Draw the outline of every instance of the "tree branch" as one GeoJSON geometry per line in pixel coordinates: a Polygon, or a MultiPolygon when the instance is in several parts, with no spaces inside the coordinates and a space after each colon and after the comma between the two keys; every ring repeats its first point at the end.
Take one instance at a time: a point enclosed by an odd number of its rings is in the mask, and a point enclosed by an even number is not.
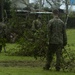
{"type": "Polygon", "coordinates": [[[50,0],[46,0],[46,2],[50,5],[51,5],[52,8],[52,4],[48,1],[50,0]]]}
{"type": "Polygon", "coordinates": [[[27,7],[28,5],[25,0],[20,0],[20,3],[25,4],[27,7]]]}

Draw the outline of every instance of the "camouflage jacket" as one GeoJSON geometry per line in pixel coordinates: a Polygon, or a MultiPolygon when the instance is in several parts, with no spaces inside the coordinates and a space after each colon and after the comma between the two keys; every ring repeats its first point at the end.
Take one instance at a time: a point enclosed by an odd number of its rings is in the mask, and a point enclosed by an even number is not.
{"type": "Polygon", "coordinates": [[[60,18],[56,17],[55,17],[49,21],[48,25],[48,29],[49,43],[52,44],[60,44],[65,46],[67,43],[67,38],[66,31],[66,27],[64,23],[60,18]]]}
{"type": "Polygon", "coordinates": [[[33,21],[32,26],[32,30],[35,31],[39,29],[40,27],[41,29],[42,23],[40,22],[41,21],[37,19],[33,21]]]}

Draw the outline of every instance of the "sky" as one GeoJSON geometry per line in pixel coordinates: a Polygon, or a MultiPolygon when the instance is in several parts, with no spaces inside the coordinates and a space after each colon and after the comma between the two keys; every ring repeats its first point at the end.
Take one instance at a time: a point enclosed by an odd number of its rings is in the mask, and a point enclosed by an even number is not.
{"type": "Polygon", "coordinates": [[[30,3],[34,2],[34,0],[30,0],[30,3]]]}
{"type": "MultiPolygon", "coordinates": [[[[46,1],[44,6],[49,7],[51,6],[49,5],[46,1]]],[[[32,3],[36,0],[30,0],[30,3],[32,3]]]]}
{"type": "MultiPolygon", "coordinates": [[[[75,12],[75,5],[74,6],[73,4],[75,4],[75,1],[75,0],[70,0],[70,3],[72,3],[72,5],[73,6],[69,6],[69,8],[72,7],[72,11],[73,9],[75,12]]],[[[65,9],[65,5],[61,5],[60,9],[65,9]]],[[[30,0],[31,3],[35,1],[34,0],[30,0]]],[[[45,3],[47,7],[48,5],[49,7],[48,3],[45,3]]]]}

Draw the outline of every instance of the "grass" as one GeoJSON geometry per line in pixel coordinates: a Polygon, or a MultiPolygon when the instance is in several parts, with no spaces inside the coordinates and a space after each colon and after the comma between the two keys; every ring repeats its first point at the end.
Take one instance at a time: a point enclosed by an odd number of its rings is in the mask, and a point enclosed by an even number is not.
{"type": "MultiPolygon", "coordinates": [[[[18,60],[22,61],[26,60],[29,61],[27,60],[32,61],[30,60],[34,61],[33,57],[29,57],[19,56],[10,56],[12,55],[8,56],[8,54],[4,52],[4,49],[2,49],[2,52],[0,54],[0,61],[14,61],[12,60],[20,61],[18,60]]],[[[10,52],[14,52],[17,46],[17,44],[13,44],[7,43],[6,46],[6,51],[10,53],[10,52]]]]}
{"type": "MultiPolygon", "coordinates": [[[[20,66],[15,67],[17,66],[11,67],[12,66],[6,67],[4,67],[0,66],[0,75],[75,75],[75,73],[69,72],[62,72],[64,71],[57,72],[53,69],[52,71],[48,70],[50,71],[44,71],[41,66],[39,67],[33,67],[29,66],[21,67],[22,66],[18,67],[20,66]]],[[[5,54],[3,49],[1,54],[0,52],[0,61],[36,61],[33,57],[29,57],[19,56],[10,56],[6,55],[6,52],[5,54]]],[[[74,51],[75,47],[75,29],[69,29],[67,30],[68,44],[72,44],[73,45],[74,43],[74,46],[71,46],[71,50],[72,48],[74,51]]],[[[7,44],[6,47],[7,51],[14,51],[12,52],[16,51],[13,49],[16,48],[16,44],[7,44]]],[[[0,62],[0,64],[1,64],[1,63],[0,62]]],[[[34,64],[34,63],[33,62],[33,64],[34,64]]]]}
{"type": "Polygon", "coordinates": [[[34,68],[28,67],[23,68],[15,67],[11,68],[13,67],[0,67],[0,75],[75,75],[75,73],[67,72],[62,72],[50,71],[46,71],[42,70],[42,68],[38,67],[40,68],[35,67],[37,68],[32,67],[34,68]]]}
{"type": "Polygon", "coordinates": [[[22,61],[26,60],[29,61],[34,61],[35,60],[34,57],[30,57],[18,56],[9,56],[4,54],[6,53],[1,53],[0,56],[0,61],[9,61],[13,60],[20,61],[18,60],[22,61]]]}
{"type": "Polygon", "coordinates": [[[75,44],[75,29],[68,29],[67,32],[68,44],[75,44]]]}

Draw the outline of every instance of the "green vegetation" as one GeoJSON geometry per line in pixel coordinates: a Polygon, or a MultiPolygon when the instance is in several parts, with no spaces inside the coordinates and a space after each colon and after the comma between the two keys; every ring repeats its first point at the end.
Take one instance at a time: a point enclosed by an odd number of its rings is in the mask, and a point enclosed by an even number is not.
{"type": "MultiPolygon", "coordinates": [[[[45,71],[41,68],[44,66],[45,62],[45,61],[40,60],[39,57],[36,61],[34,58],[35,57],[25,56],[17,56],[13,55],[15,56],[10,55],[9,57],[8,53],[14,52],[18,50],[20,48],[17,48],[17,45],[19,44],[10,43],[12,44],[8,43],[6,46],[7,54],[6,52],[5,54],[3,49],[1,54],[0,52],[0,74],[3,75],[61,75],[59,74],[64,75],[74,75],[75,73],[74,74],[75,71],[71,72],[73,71],[69,71],[63,72],[64,71],[56,72],[54,68],[52,68],[52,71],[48,70],[50,71],[45,71]]],[[[75,30],[73,29],[68,29],[67,31],[68,41],[68,45],[64,48],[66,48],[69,54],[72,54],[71,56],[74,56],[74,54],[71,53],[75,53],[75,39],[74,41],[75,37],[75,34],[74,36],[75,30]]],[[[71,68],[73,67],[74,63],[73,64],[71,68]]],[[[67,61],[69,60],[64,60],[67,61]]],[[[72,62],[74,61],[69,61],[72,62]]]]}
{"type": "Polygon", "coordinates": [[[6,67],[2,68],[1,66],[0,71],[0,75],[75,75],[75,73],[67,72],[63,72],[49,71],[45,71],[41,69],[43,68],[36,68],[32,67],[34,68],[28,67],[23,68],[13,67],[14,68],[10,67],[6,67]]]}
{"type": "Polygon", "coordinates": [[[68,43],[69,44],[75,44],[75,29],[68,29],[67,31],[68,43]]]}

